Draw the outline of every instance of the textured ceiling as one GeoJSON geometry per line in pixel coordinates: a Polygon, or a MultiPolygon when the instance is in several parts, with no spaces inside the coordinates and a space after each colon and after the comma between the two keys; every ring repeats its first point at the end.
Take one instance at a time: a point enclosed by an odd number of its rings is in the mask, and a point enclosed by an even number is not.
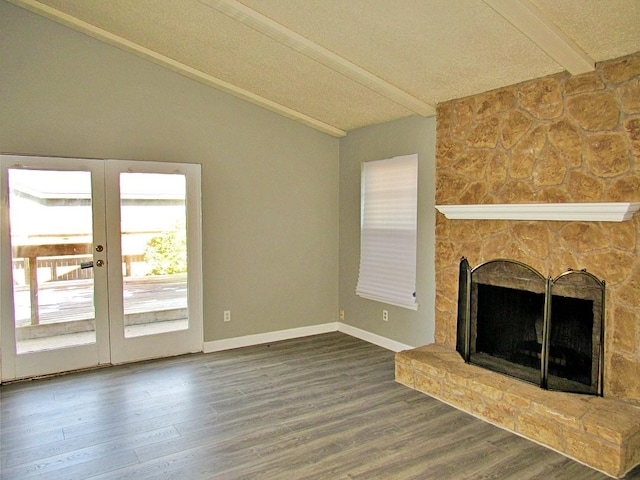
{"type": "Polygon", "coordinates": [[[432,115],[438,103],[566,70],[576,74],[590,70],[598,62],[640,51],[640,0],[240,0],[9,0],[15,3],[200,81],[338,137],[353,129],[417,114],[432,115]]]}

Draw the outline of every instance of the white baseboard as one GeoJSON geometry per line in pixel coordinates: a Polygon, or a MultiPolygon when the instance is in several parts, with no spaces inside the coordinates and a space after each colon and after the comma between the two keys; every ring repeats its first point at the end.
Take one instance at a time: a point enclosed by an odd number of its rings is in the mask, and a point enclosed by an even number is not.
{"type": "Polygon", "coordinates": [[[392,351],[397,352],[412,349],[416,347],[414,347],[404,344],[370,332],[360,329],[344,323],[338,322],[338,331],[368,342],[392,351]]]}
{"type": "Polygon", "coordinates": [[[284,330],[244,336],[206,342],[203,345],[203,353],[209,353],[238,348],[303,337],[338,331],[390,350],[395,352],[415,348],[378,335],[340,322],[335,322],[306,327],[302,327],[284,330]]]}
{"type": "Polygon", "coordinates": [[[337,322],[306,327],[302,327],[284,330],[251,335],[207,342],[204,343],[203,350],[204,353],[209,353],[243,347],[263,344],[278,341],[304,337],[314,335],[338,331],[337,322]]]}

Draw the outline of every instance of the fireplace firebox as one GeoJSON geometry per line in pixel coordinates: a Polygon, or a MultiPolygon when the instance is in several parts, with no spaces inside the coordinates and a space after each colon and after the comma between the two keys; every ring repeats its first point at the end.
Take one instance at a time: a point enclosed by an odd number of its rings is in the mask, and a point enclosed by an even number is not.
{"type": "Polygon", "coordinates": [[[546,278],[530,266],[514,260],[500,259],[490,261],[472,269],[465,257],[460,261],[457,337],[457,350],[467,362],[538,385],[546,389],[602,396],[604,309],[605,301],[605,283],[584,270],[569,270],[554,278],[546,278]]]}

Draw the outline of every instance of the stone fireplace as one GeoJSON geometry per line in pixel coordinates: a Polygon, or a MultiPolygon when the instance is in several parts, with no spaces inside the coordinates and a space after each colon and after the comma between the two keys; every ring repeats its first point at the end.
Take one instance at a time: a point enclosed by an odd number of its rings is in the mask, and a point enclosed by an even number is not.
{"type": "MultiPolygon", "coordinates": [[[[396,355],[397,381],[553,449],[617,478],[640,463],[640,213],[622,221],[521,218],[453,219],[438,212],[436,220],[436,282],[435,343],[396,355]],[[464,255],[473,266],[499,258],[509,258],[532,267],[546,278],[569,270],[585,270],[606,281],[604,350],[600,397],[545,390],[530,384],[465,363],[456,350],[458,321],[459,261],[464,255]]],[[[640,202],[640,53],[597,65],[595,71],[577,76],[562,73],[439,105],[437,110],[436,205],[529,205],[640,202]]]]}

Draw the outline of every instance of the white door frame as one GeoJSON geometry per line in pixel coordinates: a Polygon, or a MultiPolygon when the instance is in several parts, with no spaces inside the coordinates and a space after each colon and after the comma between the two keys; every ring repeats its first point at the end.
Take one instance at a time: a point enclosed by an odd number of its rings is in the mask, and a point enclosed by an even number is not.
{"type": "MultiPolygon", "coordinates": [[[[25,353],[18,355],[16,351],[12,274],[11,250],[9,230],[8,179],[7,173],[10,168],[25,169],[72,171],[91,171],[92,199],[93,245],[105,244],[104,161],[100,160],[1,155],[0,160],[0,196],[2,203],[0,207],[1,214],[0,229],[0,286],[0,318],[1,372],[3,380],[21,378],[79,369],[110,363],[108,311],[108,299],[106,295],[95,295],[94,301],[96,332],[96,343],[53,350],[25,353]]],[[[106,291],[107,279],[107,269],[94,268],[94,291],[106,291]]],[[[98,261],[100,254],[94,251],[94,261],[98,261]]]]}
{"type": "MultiPolygon", "coordinates": [[[[201,184],[201,166],[196,164],[111,160],[99,160],[9,155],[0,155],[0,379],[8,380],[85,368],[102,364],[122,363],[199,351],[203,350],[201,184]],[[11,252],[9,229],[8,182],[7,170],[12,167],[48,170],[92,171],[94,245],[106,245],[106,268],[94,268],[95,289],[96,343],[62,349],[16,355],[11,252]],[[188,238],[188,298],[189,326],[188,330],[124,339],[124,320],[122,296],[122,276],[120,238],[120,205],[118,176],[120,171],[148,173],[180,173],[185,175],[187,180],[186,208],[188,238]]],[[[97,254],[94,249],[94,262],[97,254]]]]}
{"type": "Polygon", "coordinates": [[[106,183],[110,191],[107,194],[107,243],[110,247],[107,254],[110,293],[109,298],[111,333],[110,339],[112,363],[116,364],[161,357],[202,351],[203,343],[201,213],[200,165],[196,164],[109,160],[106,164],[106,183]],[[124,333],[123,282],[121,262],[120,227],[120,198],[118,177],[121,172],[183,174],[186,179],[186,192],[188,285],[187,300],[189,319],[189,330],[163,333],[146,336],[125,338],[124,333]]]}

